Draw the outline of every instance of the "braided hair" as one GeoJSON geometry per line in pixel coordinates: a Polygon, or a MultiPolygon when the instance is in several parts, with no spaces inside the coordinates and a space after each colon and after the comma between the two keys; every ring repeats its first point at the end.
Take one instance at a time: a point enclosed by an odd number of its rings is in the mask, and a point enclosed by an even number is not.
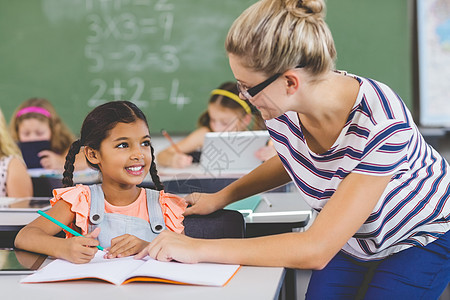
{"type": "MultiPolygon", "coordinates": [[[[72,143],[67,155],[64,167],[63,180],[62,180],[64,187],[73,186],[73,175],[75,158],[83,145],[99,151],[101,142],[108,136],[109,131],[113,129],[118,123],[133,123],[139,119],[145,122],[148,128],[148,122],[143,112],[134,104],[128,101],[112,101],[99,106],[94,109],[88,114],[83,122],[79,139],[72,143]]],[[[156,167],[153,148],[150,144],[152,159],[150,169],[150,175],[157,190],[163,190],[164,187],[159,178],[156,167]]],[[[98,165],[94,164],[87,160],[90,167],[99,170],[98,165]]]]}

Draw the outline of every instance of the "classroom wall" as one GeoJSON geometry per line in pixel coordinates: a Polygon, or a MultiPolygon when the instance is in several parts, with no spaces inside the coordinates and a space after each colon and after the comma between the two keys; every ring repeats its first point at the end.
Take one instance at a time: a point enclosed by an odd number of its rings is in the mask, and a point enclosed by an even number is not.
{"type": "MultiPolygon", "coordinates": [[[[232,21],[255,0],[112,0],[108,1],[80,0],[0,0],[0,103],[7,119],[19,103],[33,96],[46,97],[55,104],[57,110],[73,131],[77,133],[86,114],[96,105],[116,99],[125,99],[135,101],[148,116],[152,133],[158,133],[163,128],[175,134],[187,132],[195,128],[198,116],[205,109],[210,91],[224,81],[233,79],[223,47],[225,37],[232,21]]],[[[409,4],[409,0],[338,0],[328,0],[328,14],[327,19],[336,42],[338,53],[337,68],[385,82],[395,89],[408,105],[412,108],[412,89],[409,4]]]]}

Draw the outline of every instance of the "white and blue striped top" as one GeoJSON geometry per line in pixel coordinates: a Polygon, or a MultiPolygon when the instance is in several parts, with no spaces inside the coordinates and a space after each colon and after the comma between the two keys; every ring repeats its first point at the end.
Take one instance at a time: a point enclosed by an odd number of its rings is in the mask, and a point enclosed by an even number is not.
{"type": "Polygon", "coordinates": [[[360,83],[360,89],[355,103],[345,125],[336,141],[328,151],[319,155],[309,149],[304,138],[297,113],[289,112],[265,122],[281,160],[306,202],[317,211],[321,210],[336,190],[343,179],[351,172],[376,176],[392,175],[392,179],[368,219],[341,250],[360,260],[373,260],[382,258],[415,245],[425,245],[435,240],[450,229],[450,182],[449,165],[438,152],[426,143],[414,123],[410,113],[399,96],[387,86],[373,80],[350,75],[355,77],[360,83]]]}

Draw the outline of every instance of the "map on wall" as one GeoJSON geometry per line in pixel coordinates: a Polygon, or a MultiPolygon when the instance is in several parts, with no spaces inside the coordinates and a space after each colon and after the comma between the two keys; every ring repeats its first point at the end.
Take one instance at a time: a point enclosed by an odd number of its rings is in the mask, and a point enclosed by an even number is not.
{"type": "Polygon", "coordinates": [[[419,73],[420,95],[420,122],[422,126],[446,127],[450,127],[450,19],[450,0],[418,0],[418,33],[419,55],[419,73]]]}

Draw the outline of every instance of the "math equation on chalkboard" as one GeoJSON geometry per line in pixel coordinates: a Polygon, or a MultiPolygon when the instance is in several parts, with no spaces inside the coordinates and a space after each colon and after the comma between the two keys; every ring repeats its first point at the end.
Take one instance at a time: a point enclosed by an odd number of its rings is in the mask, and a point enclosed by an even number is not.
{"type": "Polygon", "coordinates": [[[191,100],[179,92],[180,80],[173,75],[168,84],[160,85],[145,80],[145,76],[138,76],[149,71],[175,74],[180,66],[177,47],[171,42],[174,22],[174,4],[164,0],[154,1],[150,0],[120,1],[98,1],[88,0],[86,4],[86,14],[85,21],[87,25],[86,42],[84,49],[84,55],[89,63],[87,67],[91,77],[90,84],[93,88],[93,92],[88,101],[89,106],[96,106],[111,100],[127,99],[144,108],[148,106],[151,101],[161,101],[168,100],[179,110],[191,100]],[[102,74],[117,72],[118,76],[105,78],[102,74]]]}
{"type": "Polygon", "coordinates": [[[142,109],[151,123],[152,130],[158,131],[163,128],[171,132],[187,132],[195,128],[198,116],[206,109],[211,90],[217,88],[222,82],[234,80],[224,47],[224,42],[229,28],[238,15],[257,0],[28,0],[14,1],[0,0],[0,99],[10,100],[1,102],[5,115],[11,114],[19,103],[31,97],[41,97],[49,99],[70,127],[77,133],[81,121],[93,107],[112,100],[130,100],[142,109]]]}

